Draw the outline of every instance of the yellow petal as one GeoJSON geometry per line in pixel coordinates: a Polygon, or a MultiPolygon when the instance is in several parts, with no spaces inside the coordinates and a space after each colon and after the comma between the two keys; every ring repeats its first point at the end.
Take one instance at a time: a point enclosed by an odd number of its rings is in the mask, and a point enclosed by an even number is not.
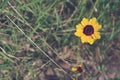
{"type": "Polygon", "coordinates": [[[76,25],[76,31],[78,32],[82,32],[83,30],[83,26],[81,24],[77,24],[79,25],[76,25]]]}
{"type": "Polygon", "coordinates": [[[96,40],[91,38],[89,41],[90,44],[92,45],[94,42],[96,40]]]}
{"type": "Polygon", "coordinates": [[[74,34],[74,35],[79,37],[83,36],[83,35],[82,31],[76,31],[74,34]]]}
{"type": "Polygon", "coordinates": [[[72,67],[71,70],[73,71],[77,71],[77,68],[76,67],[72,67]]]}
{"type": "Polygon", "coordinates": [[[88,43],[92,45],[94,42],[96,40],[91,37],[93,36],[89,36],[87,40],[88,43]]]}
{"type": "Polygon", "coordinates": [[[81,38],[81,42],[83,43],[87,42],[86,36],[84,34],[81,38]]]}
{"type": "Polygon", "coordinates": [[[89,38],[89,37],[85,35],[84,34],[81,38],[82,43],[84,43],[88,42],[89,38]]]}
{"type": "Polygon", "coordinates": [[[81,24],[77,24],[79,25],[76,25],[76,32],[74,34],[79,37],[83,35],[83,28],[81,24]]]}
{"type": "Polygon", "coordinates": [[[76,25],[76,30],[81,29],[82,31],[83,27],[81,24],[77,24],[79,25],[76,25]]]}
{"type": "Polygon", "coordinates": [[[89,20],[87,18],[83,18],[81,22],[81,23],[84,27],[88,24],[89,20]]]}
{"type": "Polygon", "coordinates": [[[97,23],[97,19],[95,17],[91,19],[90,18],[89,24],[91,25],[95,25],[97,23]]]}
{"type": "Polygon", "coordinates": [[[91,37],[94,39],[96,39],[96,37],[93,33],[91,37]]]}
{"type": "Polygon", "coordinates": [[[85,36],[85,35],[81,37],[81,39],[82,43],[86,43],[93,44],[95,40],[90,36],[85,36]]]}
{"type": "Polygon", "coordinates": [[[84,65],[80,64],[79,63],[78,67],[82,67],[84,65]]]}
{"type": "Polygon", "coordinates": [[[98,24],[93,25],[94,27],[94,31],[98,31],[103,27],[101,25],[97,23],[98,24]]]}
{"type": "Polygon", "coordinates": [[[94,37],[95,35],[96,39],[100,39],[101,38],[100,33],[101,32],[94,32],[94,37]]]}

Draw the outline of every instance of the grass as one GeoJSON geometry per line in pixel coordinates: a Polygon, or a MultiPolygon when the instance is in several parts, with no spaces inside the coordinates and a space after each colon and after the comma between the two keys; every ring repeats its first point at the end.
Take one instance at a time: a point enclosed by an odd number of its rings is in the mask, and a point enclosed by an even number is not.
{"type": "Polygon", "coordinates": [[[120,78],[120,49],[120,16],[119,18],[120,12],[120,1],[118,0],[74,0],[76,1],[70,0],[15,0],[1,0],[0,11],[0,80],[74,80],[72,79],[79,80],[107,80],[105,79],[112,80],[119,80],[120,78]],[[84,17],[89,18],[96,17],[98,21],[102,26],[101,32],[102,38],[96,41],[93,45],[83,44],[82,45],[81,41],[74,35],[76,23],[77,25],[84,17]],[[71,66],[75,65],[78,63],[82,63],[84,64],[82,73],[75,73],[71,71],[71,66]]]}

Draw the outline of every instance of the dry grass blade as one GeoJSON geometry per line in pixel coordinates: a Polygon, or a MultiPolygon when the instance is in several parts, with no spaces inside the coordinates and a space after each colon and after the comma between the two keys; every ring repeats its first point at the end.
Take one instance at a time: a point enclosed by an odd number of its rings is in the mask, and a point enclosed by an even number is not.
{"type": "MultiPolygon", "coordinates": [[[[1,47],[0,48],[5,55],[11,58],[15,59],[19,61],[20,59],[10,54],[7,54],[5,50],[1,47]]],[[[12,62],[14,62],[13,60],[12,62]]]]}
{"type": "Polygon", "coordinates": [[[20,16],[21,19],[17,19],[24,23],[28,26],[33,30],[32,26],[25,20],[19,12],[11,5],[11,3],[8,1],[9,6],[20,16]],[[21,20],[21,19],[23,19],[21,20]],[[23,20],[23,21],[22,21],[23,20]]]}
{"type": "Polygon", "coordinates": [[[61,68],[53,59],[49,57],[50,56],[46,54],[37,44],[32,41],[30,37],[25,34],[22,29],[18,28],[20,27],[18,26],[7,16],[6,16],[16,27],[22,34],[24,34],[25,37],[27,37],[27,39],[35,45],[43,54],[55,64],[59,67],[61,68]]]}
{"type": "MultiPolygon", "coordinates": [[[[65,73],[68,73],[58,64],[48,55],[35,43],[33,42],[35,41],[31,40],[31,38],[25,34],[23,30],[20,28],[19,27],[19,26],[14,23],[8,16],[6,16],[13,24],[14,25],[15,25],[18,30],[27,38],[30,42],[42,52],[48,59],[52,62],[65,73]]],[[[72,77],[71,76],[71,78],[72,78],[72,77]]]]}
{"type": "Polygon", "coordinates": [[[97,63],[101,63],[102,61],[100,49],[98,46],[96,49],[96,53],[95,58],[97,62],[97,63]]]}

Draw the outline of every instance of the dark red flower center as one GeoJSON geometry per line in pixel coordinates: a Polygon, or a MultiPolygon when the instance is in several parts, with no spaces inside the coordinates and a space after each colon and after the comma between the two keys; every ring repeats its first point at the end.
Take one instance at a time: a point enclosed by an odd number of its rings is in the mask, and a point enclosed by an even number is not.
{"type": "Polygon", "coordinates": [[[88,36],[89,36],[94,33],[94,29],[92,25],[86,25],[83,30],[83,33],[88,36]]]}
{"type": "Polygon", "coordinates": [[[77,71],[81,73],[82,71],[83,73],[83,69],[81,67],[77,67],[77,71]]]}

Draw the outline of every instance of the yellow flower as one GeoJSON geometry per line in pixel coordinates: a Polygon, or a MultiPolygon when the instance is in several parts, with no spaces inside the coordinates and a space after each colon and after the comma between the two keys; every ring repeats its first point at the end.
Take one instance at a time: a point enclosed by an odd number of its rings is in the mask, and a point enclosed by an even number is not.
{"type": "Polygon", "coordinates": [[[101,38],[99,30],[100,30],[102,26],[98,23],[96,18],[95,17],[91,19],[83,18],[81,22],[81,24],[80,22],[77,26],[76,24],[76,32],[74,33],[77,37],[81,38],[81,42],[84,43],[86,43],[93,44],[96,39],[100,39],[101,38]]]}
{"type": "Polygon", "coordinates": [[[74,66],[70,69],[74,72],[81,72],[79,73],[83,72],[83,68],[82,70],[83,65],[82,64],[78,64],[80,65],[74,66]]]}

